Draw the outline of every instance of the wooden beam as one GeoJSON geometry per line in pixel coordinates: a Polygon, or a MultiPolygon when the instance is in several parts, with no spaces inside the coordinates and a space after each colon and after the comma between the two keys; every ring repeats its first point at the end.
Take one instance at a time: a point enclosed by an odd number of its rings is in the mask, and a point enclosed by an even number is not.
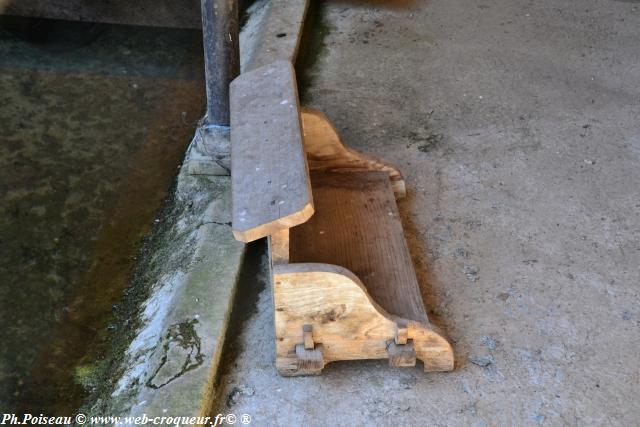
{"type": "Polygon", "coordinates": [[[304,152],[295,75],[292,65],[287,61],[278,61],[239,76],[231,85],[231,143],[233,232],[236,239],[246,242],[252,241],[305,222],[314,212],[312,196],[305,153],[304,152]]]}

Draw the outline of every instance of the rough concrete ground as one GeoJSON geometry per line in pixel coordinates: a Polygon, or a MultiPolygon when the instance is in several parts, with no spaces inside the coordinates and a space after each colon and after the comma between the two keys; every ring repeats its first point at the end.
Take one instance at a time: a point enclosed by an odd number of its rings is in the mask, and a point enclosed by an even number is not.
{"type": "Polygon", "coordinates": [[[314,23],[316,39],[301,46],[320,45],[319,56],[307,74],[304,96],[308,105],[323,110],[334,122],[348,145],[397,163],[405,173],[409,194],[399,205],[430,318],[445,329],[457,355],[453,373],[426,374],[416,369],[391,369],[385,361],[342,362],[328,365],[320,377],[282,378],[275,371],[271,299],[265,267],[248,287],[257,291],[257,306],[242,323],[231,349],[216,412],[251,415],[255,425],[569,425],[637,425],[640,414],[640,361],[640,301],[638,287],[640,256],[640,7],[637,2],[495,0],[481,3],[470,0],[404,1],[386,2],[324,2],[314,23]]]}

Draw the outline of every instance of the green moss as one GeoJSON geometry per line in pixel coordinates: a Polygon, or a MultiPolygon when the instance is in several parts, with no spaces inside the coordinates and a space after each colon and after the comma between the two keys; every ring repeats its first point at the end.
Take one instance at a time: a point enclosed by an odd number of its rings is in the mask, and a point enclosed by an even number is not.
{"type": "Polygon", "coordinates": [[[84,365],[76,366],[74,373],[74,378],[77,383],[81,385],[87,389],[91,389],[95,384],[96,376],[95,377],[96,365],[84,365]]]}
{"type": "MultiPolygon", "coordinates": [[[[96,413],[117,412],[128,400],[128,394],[133,394],[138,384],[134,384],[133,388],[114,399],[112,394],[118,381],[126,371],[127,366],[124,360],[127,350],[143,325],[142,316],[145,307],[144,303],[149,299],[156,283],[168,274],[185,269],[194,262],[195,248],[195,231],[200,225],[200,219],[212,200],[220,197],[224,189],[219,179],[213,179],[203,176],[189,176],[183,171],[178,178],[178,186],[171,192],[171,196],[166,202],[153,232],[145,239],[138,257],[139,262],[135,271],[133,279],[115,313],[114,326],[118,333],[112,338],[110,351],[104,359],[93,365],[91,378],[95,378],[90,384],[95,388],[81,409],[87,413],[96,413]]],[[[198,338],[192,323],[176,324],[163,339],[176,341],[197,347],[198,338]]],[[[194,354],[194,360],[198,362],[198,350],[194,354]]],[[[185,369],[192,369],[189,364],[185,369]]]]}
{"type": "MultiPolygon", "coordinates": [[[[179,244],[181,240],[175,230],[176,220],[185,209],[185,203],[181,203],[175,196],[175,190],[166,202],[160,216],[160,220],[151,235],[145,238],[138,257],[139,262],[135,270],[133,278],[114,314],[114,325],[118,332],[111,341],[111,346],[108,353],[104,359],[94,364],[91,368],[95,386],[80,410],[86,413],[98,412],[106,409],[107,402],[118,403],[109,399],[119,378],[123,375],[126,368],[123,364],[126,351],[142,325],[142,315],[144,308],[144,303],[149,297],[153,286],[160,275],[160,271],[173,263],[169,262],[172,245],[179,244]]],[[[90,368],[84,367],[80,373],[86,372],[90,368]]]]}

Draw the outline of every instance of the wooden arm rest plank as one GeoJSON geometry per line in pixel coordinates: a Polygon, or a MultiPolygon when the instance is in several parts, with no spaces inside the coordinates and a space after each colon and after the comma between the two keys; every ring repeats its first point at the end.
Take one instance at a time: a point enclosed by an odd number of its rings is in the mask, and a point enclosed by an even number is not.
{"type": "Polygon", "coordinates": [[[233,233],[237,240],[249,242],[302,223],[309,219],[314,211],[311,189],[301,127],[297,88],[294,70],[290,62],[282,60],[243,74],[234,80],[230,87],[231,131],[231,163],[233,215],[233,233]]]}

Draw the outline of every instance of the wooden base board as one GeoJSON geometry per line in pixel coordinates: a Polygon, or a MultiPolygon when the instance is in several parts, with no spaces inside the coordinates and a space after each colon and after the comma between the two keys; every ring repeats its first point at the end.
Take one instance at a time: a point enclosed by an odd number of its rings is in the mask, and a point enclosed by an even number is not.
{"type": "Polygon", "coordinates": [[[341,360],[379,359],[389,358],[391,366],[412,366],[418,358],[423,362],[425,371],[447,371],[453,369],[453,350],[446,340],[423,323],[397,318],[388,314],[371,299],[364,286],[355,275],[341,267],[325,264],[283,264],[274,266],[273,288],[274,296],[276,340],[276,365],[280,374],[287,376],[318,374],[326,363],[341,360]],[[304,349],[306,325],[311,325],[311,338],[314,344],[314,349],[304,349]],[[397,344],[398,335],[406,335],[405,344],[397,344]]]}
{"type": "Polygon", "coordinates": [[[355,274],[365,285],[372,298],[388,312],[404,318],[424,322],[428,321],[412,261],[403,232],[403,228],[388,176],[385,172],[371,172],[333,173],[311,172],[311,183],[316,213],[305,223],[290,229],[290,263],[323,263],[341,266],[355,274]]]}

